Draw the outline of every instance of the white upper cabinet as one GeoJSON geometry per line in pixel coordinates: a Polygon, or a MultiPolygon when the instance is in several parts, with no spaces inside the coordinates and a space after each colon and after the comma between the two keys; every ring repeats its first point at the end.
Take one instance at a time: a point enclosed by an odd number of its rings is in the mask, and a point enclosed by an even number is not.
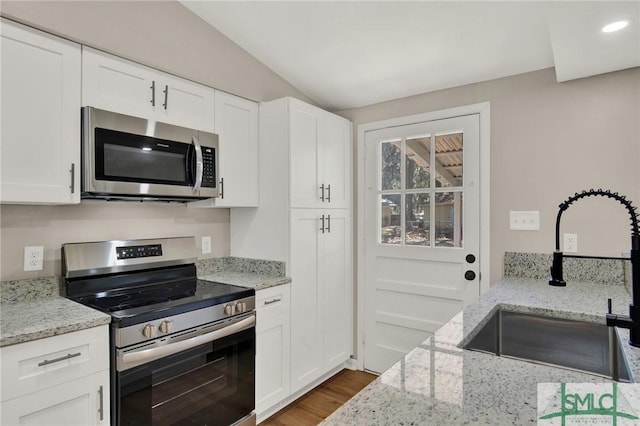
{"type": "Polygon", "coordinates": [[[79,45],[3,19],[0,28],[1,38],[1,134],[0,138],[1,162],[1,180],[0,199],[2,203],[28,204],[71,204],[80,202],[80,133],[81,49],[79,45]]]}
{"type": "Polygon", "coordinates": [[[82,82],[83,86],[82,105],[94,107],[120,113],[210,132],[214,132],[215,90],[209,87],[170,75],[142,65],[83,46],[82,63],[82,82]]]}
{"type": "Polygon", "coordinates": [[[289,108],[290,120],[291,208],[349,208],[351,195],[350,180],[351,160],[352,156],[350,138],[351,126],[350,121],[295,99],[291,99],[289,108]]]}
{"type": "Polygon", "coordinates": [[[216,201],[216,206],[227,207],[257,207],[259,199],[258,136],[258,103],[222,92],[216,90],[216,132],[219,136],[220,151],[219,166],[219,175],[221,179],[221,195],[216,201]]]}

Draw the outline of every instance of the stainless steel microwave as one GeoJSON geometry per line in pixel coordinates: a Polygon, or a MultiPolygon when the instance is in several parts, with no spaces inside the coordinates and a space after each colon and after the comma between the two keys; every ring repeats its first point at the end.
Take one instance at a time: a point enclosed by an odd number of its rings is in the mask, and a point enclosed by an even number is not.
{"type": "Polygon", "coordinates": [[[177,201],[184,202],[215,197],[219,195],[218,177],[219,135],[88,107],[82,107],[82,198],[114,200],[161,201],[177,201]]]}

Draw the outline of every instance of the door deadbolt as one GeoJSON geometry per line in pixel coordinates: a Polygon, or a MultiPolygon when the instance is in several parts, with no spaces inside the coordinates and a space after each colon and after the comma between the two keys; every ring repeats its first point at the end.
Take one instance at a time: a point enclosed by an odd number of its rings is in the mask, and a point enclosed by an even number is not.
{"type": "Polygon", "coordinates": [[[469,255],[466,255],[465,259],[467,263],[472,264],[476,261],[476,257],[472,254],[467,254],[469,255]]]}

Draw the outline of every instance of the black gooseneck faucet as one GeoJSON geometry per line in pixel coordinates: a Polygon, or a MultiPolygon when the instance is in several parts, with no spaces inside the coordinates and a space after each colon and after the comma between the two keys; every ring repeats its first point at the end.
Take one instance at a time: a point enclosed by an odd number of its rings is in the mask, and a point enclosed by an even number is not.
{"type": "Polygon", "coordinates": [[[606,325],[612,327],[616,326],[630,329],[630,338],[629,342],[632,346],[640,347],[640,236],[638,220],[636,209],[629,200],[615,192],[600,189],[596,190],[590,189],[570,197],[559,205],[559,209],[556,220],[555,251],[553,255],[549,285],[556,286],[566,286],[563,276],[563,269],[562,265],[564,257],[631,260],[632,302],[629,307],[629,316],[616,315],[611,313],[611,303],[609,298],[609,306],[606,318],[606,325]],[[591,196],[601,196],[611,198],[621,203],[628,211],[631,221],[631,247],[630,258],[565,255],[560,250],[560,223],[562,214],[574,201],[591,196]]]}

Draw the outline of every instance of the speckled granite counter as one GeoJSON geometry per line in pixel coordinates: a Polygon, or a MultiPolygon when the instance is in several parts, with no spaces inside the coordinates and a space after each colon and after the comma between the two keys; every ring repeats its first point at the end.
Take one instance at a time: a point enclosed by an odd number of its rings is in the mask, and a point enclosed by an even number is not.
{"type": "Polygon", "coordinates": [[[211,259],[199,261],[197,265],[199,279],[252,288],[259,290],[279,285],[290,283],[291,279],[285,276],[285,266],[284,262],[254,259],[231,257],[211,259]]]}
{"type": "Polygon", "coordinates": [[[5,302],[0,305],[0,347],[16,344],[38,339],[94,327],[110,323],[111,317],[108,315],[82,305],[65,298],[56,296],[47,298],[36,298],[13,302],[5,302]]]}
{"type": "Polygon", "coordinates": [[[246,272],[219,272],[211,274],[201,275],[198,278],[209,281],[213,281],[221,283],[253,288],[257,291],[263,289],[279,285],[290,283],[291,279],[287,277],[274,276],[262,274],[246,272]]]}
{"type": "MultiPolygon", "coordinates": [[[[550,287],[546,280],[506,279],[492,287],[490,291],[450,320],[430,338],[418,346],[324,421],[323,425],[458,425],[462,424],[507,425],[535,424],[537,420],[537,383],[565,383],[609,382],[604,378],[582,373],[460,349],[460,344],[469,340],[488,315],[498,308],[604,323],[607,297],[613,298],[613,312],[626,314],[631,299],[624,286],[569,282],[566,288],[550,287]]],[[[628,331],[619,329],[628,362],[636,380],[640,380],[640,349],[627,345],[628,331]]]]}
{"type": "MultiPolygon", "coordinates": [[[[110,316],[57,295],[62,293],[59,277],[45,277],[24,280],[4,281],[0,283],[0,346],[6,346],[111,323],[110,316]]],[[[202,279],[253,288],[257,290],[291,282],[285,275],[285,262],[230,257],[201,260],[197,262],[198,277],[202,279]]]]}

